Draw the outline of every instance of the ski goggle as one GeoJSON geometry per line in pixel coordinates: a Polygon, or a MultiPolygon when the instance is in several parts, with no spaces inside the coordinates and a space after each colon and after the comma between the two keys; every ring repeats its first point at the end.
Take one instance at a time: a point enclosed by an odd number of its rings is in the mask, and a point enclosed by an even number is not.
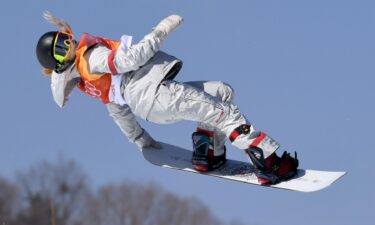
{"type": "Polygon", "coordinates": [[[53,48],[53,55],[56,60],[61,64],[63,63],[67,56],[70,49],[71,49],[71,45],[73,41],[73,39],[72,35],[68,34],[69,33],[58,32],[55,38],[53,48]]]}

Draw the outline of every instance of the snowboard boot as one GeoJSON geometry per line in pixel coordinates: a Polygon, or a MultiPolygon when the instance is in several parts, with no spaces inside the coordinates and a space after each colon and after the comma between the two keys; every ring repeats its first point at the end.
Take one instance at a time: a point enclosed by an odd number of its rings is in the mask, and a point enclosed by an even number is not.
{"type": "Polygon", "coordinates": [[[275,152],[268,157],[264,159],[263,151],[259,148],[255,147],[251,147],[245,151],[250,158],[252,162],[255,169],[255,173],[257,177],[259,182],[263,185],[275,184],[289,179],[293,177],[297,173],[297,169],[299,164],[297,157],[297,153],[294,154],[294,157],[290,156],[290,153],[284,152],[281,157],[277,156],[275,152]]]}
{"type": "Polygon", "coordinates": [[[224,153],[220,155],[216,156],[214,154],[214,150],[212,141],[212,137],[210,138],[207,134],[200,132],[195,132],[192,134],[193,146],[192,164],[194,168],[194,169],[200,172],[205,172],[218,168],[223,165],[226,161],[226,149],[224,145],[224,153]]]}

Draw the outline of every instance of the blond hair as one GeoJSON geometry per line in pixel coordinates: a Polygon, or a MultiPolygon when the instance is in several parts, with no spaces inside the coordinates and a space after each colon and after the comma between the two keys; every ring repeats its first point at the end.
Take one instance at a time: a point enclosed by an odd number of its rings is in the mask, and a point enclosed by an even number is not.
{"type": "MultiPolygon", "coordinates": [[[[43,16],[43,17],[46,21],[55,25],[59,28],[61,32],[67,33],[73,37],[73,40],[70,42],[71,46],[70,50],[67,55],[66,58],[67,61],[72,60],[73,60],[76,47],[74,43],[74,37],[73,32],[71,27],[67,22],[59,20],[53,16],[51,12],[49,11],[44,11],[43,16]]],[[[43,74],[47,75],[51,75],[53,71],[53,70],[45,68],[42,71],[43,74]]]]}

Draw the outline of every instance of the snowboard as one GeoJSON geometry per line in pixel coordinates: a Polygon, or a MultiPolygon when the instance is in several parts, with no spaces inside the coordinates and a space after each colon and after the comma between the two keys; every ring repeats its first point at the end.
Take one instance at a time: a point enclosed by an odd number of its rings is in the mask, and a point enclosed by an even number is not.
{"type": "MultiPolygon", "coordinates": [[[[254,185],[261,185],[257,180],[256,176],[254,173],[254,169],[250,163],[246,162],[228,159],[226,163],[219,168],[209,172],[201,173],[193,169],[192,162],[191,164],[192,151],[181,147],[161,142],[162,147],[161,149],[147,148],[141,150],[144,158],[151,163],[157,166],[189,172],[195,173],[207,176],[211,176],[229,180],[241,182],[254,185]]],[[[274,185],[263,185],[263,186],[302,192],[312,192],[321,190],[329,186],[347,173],[345,172],[341,172],[298,169],[298,173],[292,178],[274,185]]]]}

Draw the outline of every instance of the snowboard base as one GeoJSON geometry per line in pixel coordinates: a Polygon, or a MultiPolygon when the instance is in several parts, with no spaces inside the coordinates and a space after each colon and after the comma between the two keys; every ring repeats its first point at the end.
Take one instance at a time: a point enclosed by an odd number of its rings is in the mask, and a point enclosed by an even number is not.
{"type": "MultiPolygon", "coordinates": [[[[230,180],[256,185],[261,185],[257,180],[256,176],[254,173],[254,169],[250,163],[235,160],[227,159],[227,161],[224,165],[217,169],[209,172],[201,173],[193,169],[192,162],[191,164],[192,151],[184,148],[161,142],[162,149],[146,148],[142,149],[142,152],[145,159],[151,163],[158,166],[200,174],[230,180]]],[[[345,172],[322,171],[314,170],[298,169],[296,176],[286,181],[273,185],[263,185],[265,186],[303,192],[312,192],[321,190],[329,186],[347,173],[345,172]]]]}

